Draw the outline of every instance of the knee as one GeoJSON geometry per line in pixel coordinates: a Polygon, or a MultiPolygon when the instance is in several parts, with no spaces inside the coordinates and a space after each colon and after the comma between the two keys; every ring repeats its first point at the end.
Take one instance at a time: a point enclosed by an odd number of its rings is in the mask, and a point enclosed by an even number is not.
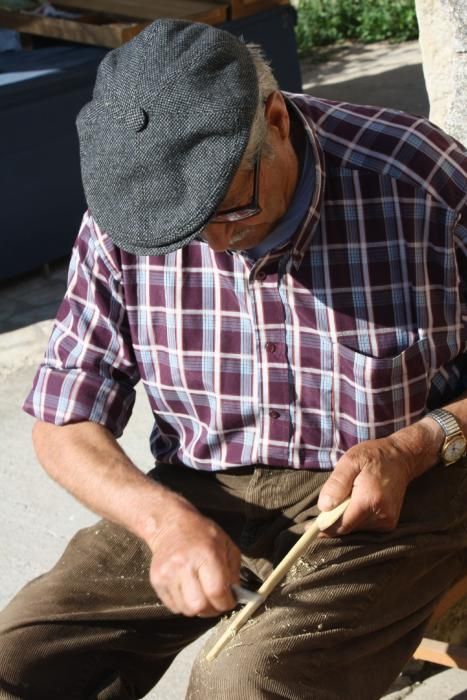
{"type": "Polygon", "coordinates": [[[216,659],[209,661],[205,658],[213,643],[209,641],[207,646],[198,656],[192,668],[187,699],[192,700],[204,700],[208,697],[223,698],[223,700],[252,700],[261,697],[269,697],[269,693],[276,692],[278,698],[283,696],[279,687],[281,684],[272,667],[277,660],[263,653],[261,644],[251,645],[236,644],[234,640],[230,647],[223,650],[216,659]]]}

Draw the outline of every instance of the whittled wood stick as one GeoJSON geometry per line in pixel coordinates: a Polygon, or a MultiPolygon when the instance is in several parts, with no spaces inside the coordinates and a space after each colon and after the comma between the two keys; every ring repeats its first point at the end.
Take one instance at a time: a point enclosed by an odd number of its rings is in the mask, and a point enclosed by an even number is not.
{"type": "Polygon", "coordinates": [[[321,532],[336,522],[348,506],[350,499],[348,499],[330,511],[324,511],[319,514],[312,524],[299,539],[292,548],[273,570],[269,576],[257,591],[261,595],[261,599],[248,603],[235,617],[222,635],[206,656],[206,660],[210,661],[216,658],[218,654],[259,607],[288,572],[297,559],[304,553],[321,532]]]}

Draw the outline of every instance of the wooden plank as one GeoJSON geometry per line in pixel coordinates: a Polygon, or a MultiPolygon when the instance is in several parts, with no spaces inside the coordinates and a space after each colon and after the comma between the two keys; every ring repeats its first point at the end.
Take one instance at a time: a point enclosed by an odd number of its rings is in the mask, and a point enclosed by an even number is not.
{"type": "Polygon", "coordinates": [[[202,17],[220,17],[220,22],[224,21],[227,14],[228,2],[219,2],[213,0],[92,0],[58,0],[55,6],[73,10],[104,14],[109,16],[136,19],[152,20],[163,17],[168,17],[193,20],[202,17]]]}
{"type": "Polygon", "coordinates": [[[92,23],[71,21],[55,18],[39,17],[17,12],[12,12],[0,10],[0,25],[5,28],[14,29],[19,32],[100,46],[114,48],[131,39],[144,28],[145,23],[118,23],[101,25],[92,23]]]}
{"type": "Polygon", "coordinates": [[[427,661],[445,666],[459,668],[467,671],[467,647],[453,645],[427,638],[423,638],[419,646],[413,655],[413,658],[427,661]]]}
{"type": "MultiPolygon", "coordinates": [[[[0,10],[0,26],[24,33],[113,48],[117,47],[134,37],[154,18],[127,20],[120,19],[113,22],[111,17],[104,15],[84,15],[80,20],[71,20],[33,15],[28,13],[0,10]]],[[[208,3],[185,0],[165,0],[156,5],[160,12],[157,17],[171,17],[204,22],[210,24],[219,24],[227,20],[227,5],[213,2],[208,3]],[[184,12],[192,12],[188,17],[184,12]]],[[[105,0],[89,0],[89,4],[95,4],[105,0]]]]}

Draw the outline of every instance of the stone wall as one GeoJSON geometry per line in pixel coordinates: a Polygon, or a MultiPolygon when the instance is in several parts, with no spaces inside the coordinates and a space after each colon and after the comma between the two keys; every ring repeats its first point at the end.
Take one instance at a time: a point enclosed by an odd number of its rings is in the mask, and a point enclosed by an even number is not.
{"type": "MultiPolygon", "coordinates": [[[[416,0],[416,8],[419,27],[419,35],[425,81],[430,103],[430,120],[463,143],[467,145],[467,0],[416,0]]],[[[438,623],[430,633],[432,637],[454,644],[467,644],[467,598],[455,605],[438,623]]]]}
{"type": "Polygon", "coordinates": [[[430,101],[430,119],[435,123],[464,144],[467,143],[467,0],[415,0],[420,33],[420,42],[426,86],[430,101]]]}

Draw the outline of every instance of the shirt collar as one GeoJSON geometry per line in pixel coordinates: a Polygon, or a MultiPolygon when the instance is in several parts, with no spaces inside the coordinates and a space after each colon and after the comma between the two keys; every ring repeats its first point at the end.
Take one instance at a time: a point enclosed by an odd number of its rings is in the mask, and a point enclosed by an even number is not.
{"type": "Polygon", "coordinates": [[[320,219],[321,209],[323,199],[325,175],[324,155],[311,121],[308,121],[297,105],[293,100],[294,95],[287,93],[283,93],[288,106],[293,109],[300,120],[304,128],[306,138],[308,138],[311,149],[310,159],[314,165],[314,187],[308,211],[300,226],[292,240],[292,248],[291,255],[295,268],[298,269],[307,250],[309,249],[314,232],[320,219]]]}

